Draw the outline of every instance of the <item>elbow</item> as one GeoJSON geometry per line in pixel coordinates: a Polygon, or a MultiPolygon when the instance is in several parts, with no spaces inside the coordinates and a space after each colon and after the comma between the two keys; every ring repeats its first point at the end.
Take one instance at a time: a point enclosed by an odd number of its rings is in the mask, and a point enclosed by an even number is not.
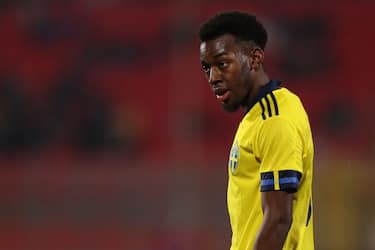
{"type": "Polygon", "coordinates": [[[278,222],[278,224],[290,226],[292,223],[293,219],[291,214],[287,213],[288,214],[285,214],[278,216],[277,220],[278,222]]]}
{"type": "Polygon", "coordinates": [[[292,224],[293,220],[292,216],[290,215],[281,215],[275,219],[275,225],[279,230],[284,232],[288,232],[292,224]]]}
{"type": "Polygon", "coordinates": [[[275,228],[283,229],[288,231],[293,221],[292,214],[290,213],[281,213],[278,211],[279,212],[266,214],[266,221],[270,221],[268,222],[275,228]]]}
{"type": "Polygon", "coordinates": [[[285,231],[289,231],[290,226],[291,228],[292,222],[292,216],[282,216],[284,217],[280,217],[277,223],[278,227],[279,227],[285,230],[285,231]]]}

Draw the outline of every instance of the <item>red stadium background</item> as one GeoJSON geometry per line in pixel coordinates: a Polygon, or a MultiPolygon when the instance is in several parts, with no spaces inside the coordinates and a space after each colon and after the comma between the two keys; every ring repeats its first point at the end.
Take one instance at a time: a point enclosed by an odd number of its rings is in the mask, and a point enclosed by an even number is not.
{"type": "Polygon", "coordinates": [[[283,80],[285,85],[301,97],[310,116],[316,146],[314,192],[316,248],[325,250],[374,249],[375,214],[372,208],[375,204],[372,189],[375,139],[373,102],[374,98],[373,68],[375,55],[374,8],[373,1],[224,1],[49,1],[45,0],[25,1],[0,1],[0,186],[0,249],[177,249],[229,249],[230,230],[226,207],[226,162],[231,141],[241,114],[225,114],[210,91],[200,68],[198,31],[200,23],[217,11],[235,9],[253,12],[264,22],[270,37],[266,50],[266,67],[271,77],[283,80]]]}

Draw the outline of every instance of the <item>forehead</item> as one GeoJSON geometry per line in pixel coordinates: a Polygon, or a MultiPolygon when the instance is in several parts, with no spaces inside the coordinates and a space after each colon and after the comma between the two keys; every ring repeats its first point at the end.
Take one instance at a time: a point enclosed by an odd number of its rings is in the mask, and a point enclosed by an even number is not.
{"type": "Polygon", "coordinates": [[[224,53],[231,54],[235,53],[239,51],[239,46],[234,37],[235,36],[233,36],[229,34],[225,34],[215,39],[203,42],[200,45],[200,56],[202,60],[205,58],[212,57],[224,53]]]}

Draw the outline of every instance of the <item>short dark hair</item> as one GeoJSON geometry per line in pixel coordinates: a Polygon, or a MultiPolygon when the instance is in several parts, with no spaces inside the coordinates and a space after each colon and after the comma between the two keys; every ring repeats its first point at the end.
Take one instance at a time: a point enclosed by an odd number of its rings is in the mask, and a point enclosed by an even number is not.
{"type": "Polygon", "coordinates": [[[213,40],[221,36],[226,34],[230,34],[234,36],[238,39],[242,41],[252,41],[259,47],[264,50],[267,42],[267,33],[262,23],[259,22],[255,16],[245,12],[235,11],[225,11],[227,12],[222,12],[215,15],[202,24],[199,33],[200,38],[201,42],[213,40]]]}

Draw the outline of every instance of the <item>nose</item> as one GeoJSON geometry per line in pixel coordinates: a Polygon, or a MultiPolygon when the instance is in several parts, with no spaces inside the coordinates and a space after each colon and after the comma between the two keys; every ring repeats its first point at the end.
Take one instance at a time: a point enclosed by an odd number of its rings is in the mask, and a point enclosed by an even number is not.
{"type": "Polygon", "coordinates": [[[215,86],[215,85],[221,81],[221,76],[220,71],[216,68],[218,67],[211,67],[210,70],[209,74],[209,78],[208,80],[210,84],[215,86]]]}

